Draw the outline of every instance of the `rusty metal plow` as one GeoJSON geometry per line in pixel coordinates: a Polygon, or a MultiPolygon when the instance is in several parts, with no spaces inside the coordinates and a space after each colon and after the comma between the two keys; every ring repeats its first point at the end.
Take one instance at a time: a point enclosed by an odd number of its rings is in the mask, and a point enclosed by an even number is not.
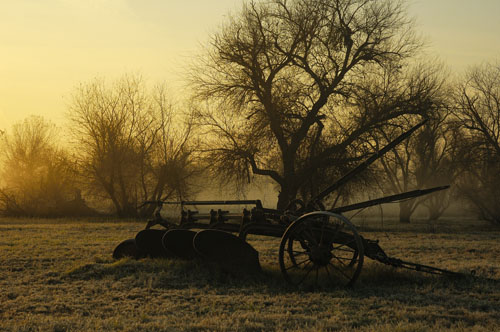
{"type": "Polygon", "coordinates": [[[117,259],[127,256],[138,258],[147,257],[172,257],[189,260],[197,258],[216,263],[226,269],[242,271],[246,273],[260,271],[258,252],[245,240],[249,234],[281,238],[279,249],[279,265],[284,279],[289,283],[296,286],[310,285],[337,285],[352,286],[360,275],[365,257],[396,267],[410,269],[423,272],[453,276],[464,276],[459,273],[388,257],[376,241],[367,239],[360,235],[354,225],[342,213],[357,210],[376,205],[410,199],[449,188],[444,186],[412,191],[327,210],[323,208],[322,200],[354,177],[383,155],[405,139],[426,122],[425,120],[400,136],[306,203],[299,200],[293,200],[285,211],[263,207],[260,200],[194,201],[171,202],[167,201],[150,201],[143,204],[153,204],[157,206],[153,219],[149,221],[145,229],[141,231],[132,239],[126,240],[119,244],[114,251],[113,257],[117,259]],[[176,205],[180,207],[180,215],[176,223],[163,218],[160,212],[165,205],[176,205]],[[240,211],[223,210],[223,208],[233,208],[239,205],[240,211]],[[199,212],[197,208],[207,208],[206,212],[199,212]],[[162,229],[151,228],[156,225],[162,225],[162,229]]]}

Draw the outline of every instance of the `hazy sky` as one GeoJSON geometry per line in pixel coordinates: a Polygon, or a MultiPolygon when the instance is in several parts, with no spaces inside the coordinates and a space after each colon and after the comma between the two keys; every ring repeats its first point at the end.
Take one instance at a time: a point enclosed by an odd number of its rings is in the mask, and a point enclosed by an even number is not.
{"type": "MultiPolygon", "coordinates": [[[[81,82],[87,81],[97,76],[112,79],[127,73],[141,73],[150,83],[166,81],[175,93],[182,94],[182,73],[209,34],[217,29],[229,11],[236,11],[242,0],[0,0],[0,129],[4,129],[32,114],[42,115],[58,123],[62,122],[71,92],[81,82]]],[[[468,66],[487,61],[500,60],[500,0],[411,0],[410,14],[416,18],[419,31],[425,36],[429,44],[427,53],[435,55],[445,62],[455,72],[459,72],[468,66]]]]}

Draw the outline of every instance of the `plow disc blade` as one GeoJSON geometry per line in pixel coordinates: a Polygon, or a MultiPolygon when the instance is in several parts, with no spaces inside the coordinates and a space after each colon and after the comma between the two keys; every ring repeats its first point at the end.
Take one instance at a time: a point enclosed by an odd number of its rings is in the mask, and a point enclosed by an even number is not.
{"type": "Polygon", "coordinates": [[[163,237],[166,232],[165,230],[150,229],[140,231],[136,236],[135,240],[137,247],[149,257],[156,258],[174,257],[176,256],[169,252],[163,247],[162,240],[163,237]]]}
{"type": "Polygon", "coordinates": [[[131,257],[137,259],[139,259],[145,257],[145,253],[143,252],[137,247],[135,239],[127,239],[119,244],[114,250],[113,253],[113,258],[116,259],[120,259],[126,257],[131,257]]]}
{"type": "Polygon", "coordinates": [[[204,230],[199,232],[194,236],[193,243],[194,248],[198,254],[209,262],[213,262],[221,266],[222,268],[231,272],[246,272],[250,273],[261,272],[261,268],[258,257],[258,253],[249,243],[230,233],[216,230],[204,230]]]}
{"type": "Polygon", "coordinates": [[[193,247],[193,239],[196,234],[196,232],[188,230],[179,229],[175,230],[170,230],[165,233],[162,239],[163,246],[166,250],[166,251],[170,252],[177,257],[188,260],[194,259],[198,256],[196,252],[193,247]]]}

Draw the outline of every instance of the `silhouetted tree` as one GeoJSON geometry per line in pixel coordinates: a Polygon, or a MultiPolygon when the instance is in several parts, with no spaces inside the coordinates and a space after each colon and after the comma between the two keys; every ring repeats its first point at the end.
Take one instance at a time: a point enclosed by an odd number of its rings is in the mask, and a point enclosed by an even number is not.
{"type": "Polygon", "coordinates": [[[314,178],[322,180],[314,190],[320,190],[324,186],[325,175],[335,176],[341,173],[344,165],[360,159],[367,150],[359,148],[363,137],[373,129],[400,115],[419,112],[421,100],[411,99],[394,100],[383,109],[369,109],[375,113],[365,114],[350,105],[356,102],[353,91],[365,77],[381,75],[380,69],[390,66],[396,67],[415,54],[420,45],[412,30],[412,23],[407,17],[402,1],[368,0],[273,0],[247,3],[239,15],[231,18],[213,37],[209,46],[192,73],[192,83],[198,101],[204,101],[198,112],[199,121],[207,131],[205,151],[216,171],[227,179],[249,180],[253,175],[265,176],[273,180],[279,188],[278,208],[284,208],[291,199],[314,178]]]}
{"type": "MultiPolygon", "coordinates": [[[[383,173],[379,178],[387,181],[381,181],[380,185],[387,194],[392,194],[411,190],[428,188],[433,186],[450,185],[454,182],[460,170],[459,164],[456,160],[457,154],[457,131],[453,124],[447,122],[446,110],[439,109],[425,126],[407,140],[381,158],[383,173]]],[[[411,217],[418,206],[422,205],[427,208],[430,220],[437,220],[450,205],[451,189],[424,196],[417,199],[404,200],[399,203],[399,218],[401,223],[409,223],[411,217]]],[[[378,136],[385,141],[394,139],[400,132],[396,127],[389,131],[386,126],[383,133],[378,136]]]]}
{"type": "Polygon", "coordinates": [[[160,86],[151,92],[147,91],[143,80],[136,76],[127,76],[115,82],[111,87],[106,86],[103,81],[97,80],[81,85],[74,95],[69,114],[76,145],[79,168],[84,179],[88,181],[90,194],[104,197],[111,200],[118,216],[135,216],[139,213],[148,213],[147,208],[138,212],[137,208],[142,201],[176,197],[181,198],[187,195],[189,188],[188,179],[194,171],[189,142],[190,126],[174,118],[173,110],[167,99],[164,87],[160,86]]]}
{"type": "MultiPolygon", "coordinates": [[[[408,99],[415,99],[420,100],[420,114],[430,119],[427,124],[380,159],[381,172],[376,179],[379,186],[386,194],[395,194],[411,190],[451,183],[455,177],[456,169],[453,159],[455,148],[453,142],[455,138],[447,122],[449,103],[448,90],[440,64],[427,61],[404,70],[397,70],[388,69],[382,80],[373,83],[372,88],[363,90],[363,95],[357,99],[363,101],[359,106],[364,109],[368,108],[383,109],[387,103],[391,105],[393,100],[408,99]]],[[[449,204],[447,200],[448,191],[417,199],[405,200],[399,203],[401,222],[410,222],[410,218],[418,206],[422,203],[428,207],[431,219],[439,217],[449,204]]],[[[371,132],[369,143],[375,143],[377,149],[391,141],[415,124],[416,118],[405,116],[393,120],[371,132]]]]}
{"type": "Polygon", "coordinates": [[[3,137],[2,154],[3,164],[1,175],[4,184],[0,190],[0,209],[5,214],[13,216],[60,216],[64,214],[65,204],[73,198],[75,190],[74,169],[66,151],[62,148],[57,134],[58,130],[55,126],[41,117],[34,116],[14,125],[11,130],[3,137]]]}
{"type": "Polygon", "coordinates": [[[500,93],[500,64],[485,64],[471,69],[466,74],[462,82],[458,84],[455,96],[456,107],[454,113],[458,122],[463,128],[462,134],[463,142],[461,157],[465,171],[458,184],[462,194],[485,220],[500,223],[500,93]]]}
{"type": "Polygon", "coordinates": [[[413,143],[415,159],[415,176],[418,183],[422,183],[424,187],[451,185],[450,189],[434,193],[421,198],[422,204],[427,208],[429,220],[436,220],[443,215],[443,214],[450,205],[452,200],[455,196],[456,190],[454,184],[462,169],[457,159],[459,158],[459,142],[461,138],[459,130],[452,121],[449,120],[449,114],[448,109],[442,109],[437,118],[433,117],[429,123],[415,138],[413,143]]]}

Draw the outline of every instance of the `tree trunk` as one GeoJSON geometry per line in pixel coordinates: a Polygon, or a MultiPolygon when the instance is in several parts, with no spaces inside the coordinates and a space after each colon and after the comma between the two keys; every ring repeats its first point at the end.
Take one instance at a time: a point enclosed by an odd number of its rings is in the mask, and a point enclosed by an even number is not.
{"type": "Polygon", "coordinates": [[[131,217],[133,218],[138,216],[137,210],[135,207],[135,206],[128,202],[124,202],[124,206],[122,210],[122,217],[131,217]]]}
{"type": "Polygon", "coordinates": [[[285,184],[281,186],[281,189],[278,196],[277,209],[280,210],[285,210],[285,209],[290,201],[296,198],[297,192],[297,190],[291,187],[293,186],[285,184]]]}
{"type": "Polygon", "coordinates": [[[429,219],[430,221],[434,221],[439,219],[442,215],[443,214],[445,209],[441,206],[440,205],[433,202],[431,202],[428,207],[429,219]]]}
{"type": "Polygon", "coordinates": [[[431,221],[435,221],[439,219],[441,216],[443,214],[439,212],[441,211],[435,210],[431,210],[433,211],[429,211],[429,220],[431,221]]]}
{"type": "Polygon", "coordinates": [[[412,203],[408,201],[403,201],[399,203],[400,210],[399,217],[400,223],[410,223],[410,218],[413,212],[412,209],[412,203]]]}

